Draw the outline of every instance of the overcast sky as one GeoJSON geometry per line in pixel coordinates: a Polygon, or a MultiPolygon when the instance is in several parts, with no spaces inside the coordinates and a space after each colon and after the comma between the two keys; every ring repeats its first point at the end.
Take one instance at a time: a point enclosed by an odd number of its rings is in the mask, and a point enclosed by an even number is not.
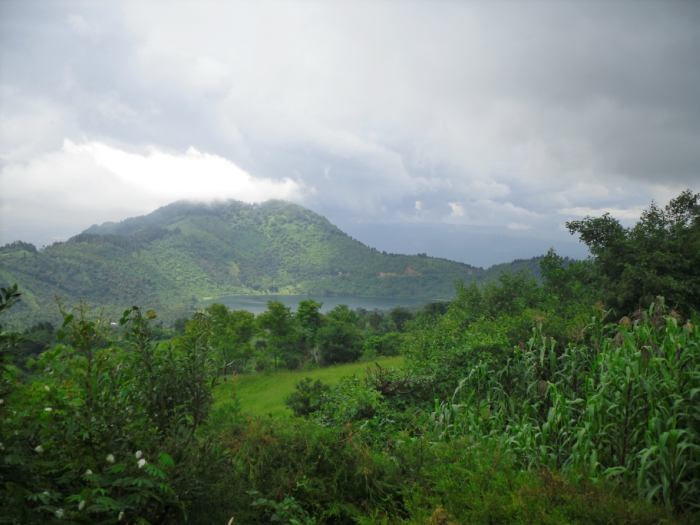
{"type": "Polygon", "coordinates": [[[584,257],[587,251],[564,227],[565,221],[608,212],[630,225],[653,199],[663,204],[686,188],[700,192],[700,2],[582,2],[357,1],[345,2],[185,1],[91,2],[0,0],[0,244],[20,239],[42,245],[69,238],[93,224],[144,214],[178,199],[263,201],[272,198],[291,200],[318,212],[358,239],[381,250],[442,256],[481,266],[542,254],[551,246],[564,256],[584,257]]]}

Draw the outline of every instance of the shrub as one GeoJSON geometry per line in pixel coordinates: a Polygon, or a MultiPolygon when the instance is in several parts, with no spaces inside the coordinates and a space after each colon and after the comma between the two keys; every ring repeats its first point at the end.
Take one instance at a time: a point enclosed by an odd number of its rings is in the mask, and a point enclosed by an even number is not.
{"type": "Polygon", "coordinates": [[[44,523],[64,519],[70,522],[113,523],[122,519],[128,522],[159,522],[169,517],[183,516],[186,503],[206,489],[207,479],[204,474],[221,455],[216,448],[198,438],[197,430],[207,418],[212,401],[210,392],[218,367],[211,363],[207,341],[208,329],[205,319],[193,325],[183,337],[168,345],[153,345],[148,335],[148,323],[156,314],[135,308],[125,312],[120,324],[129,328],[126,340],[119,345],[105,338],[108,323],[99,318],[91,319],[86,305],[82,304],[71,311],[63,310],[64,320],[60,337],[71,341],[72,345],[59,344],[28,363],[36,371],[32,382],[20,385],[1,405],[0,433],[3,437],[0,467],[0,513],[5,521],[27,524],[44,523]]]}
{"type": "Polygon", "coordinates": [[[330,387],[324,384],[318,379],[314,384],[311,378],[307,377],[296,384],[295,391],[285,399],[285,403],[293,412],[296,417],[306,417],[320,409],[324,400],[324,396],[330,391],[330,387]]]}
{"type": "Polygon", "coordinates": [[[331,319],[327,325],[321,328],[318,332],[317,339],[320,353],[321,363],[325,365],[330,365],[355,361],[360,357],[362,350],[362,336],[356,328],[352,325],[331,319]]]}

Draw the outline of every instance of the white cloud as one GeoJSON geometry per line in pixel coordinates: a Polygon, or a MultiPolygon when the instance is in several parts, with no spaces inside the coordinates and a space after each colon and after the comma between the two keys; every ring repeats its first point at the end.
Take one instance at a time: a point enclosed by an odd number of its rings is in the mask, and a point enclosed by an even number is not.
{"type": "MultiPolygon", "coordinates": [[[[675,116],[662,108],[630,106],[628,94],[640,95],[622,72],[638,74],[638,65],[629,59],[655,47],[637,41],[624,13],[614,8],[560,6],[540,18],[542,6],[521,7],[505,12],[486,3],[440,3],[428,9],[419,3],[397,5],[385,2],[365,3],[205,3],[206,9],[188,2],[173,2],[168,17],[161,17],[158,4],[124,4],[128,27],[138,39],[137,63],[144,78],[154,85],[170,86],[190,97],[206,97],[205,111],[234,124],[249,143],[264,144],[266,149],[309,149],[357,162],[378,181],[369,187],[361,182],[340,188],[349,213],[374,213],[386,206],[391,213],[396,203],[386,187],[391,186],[407,196],[443,188],[448,178],[437,174],[447,168],[455,200],[504,199],[516,191],[527,191],[518,180],[543,189],[543,201],[552,203],[565,188],[578,184],[571,206],[597,204],[607,199],[607,186],[612,178],[638,179],[629,160],[653,156],[655,150],[642,146],[649,134],[666,135],[675,116]],[[417,151],[428,174],[415,175],[398,163],[417,151]],[[579,202],[584,193],[592,202],[579,202]]],[[[668,47],[664,29],[678,23],[672,14],[663,14],[663,25],[653,26],[653,37],[668,47]]],[[[332,191],[319,193],[335,204],[332,191]]]]}
{"type": "Polygon", "coordinates": [[[138,112],[133,109],[126,104],[119,100],[119,98],[116,94],[112,93],[100,97],[94,101],[94,106],[106,121],[116,121],[120,123],[126,123],[133,120],[138,116],[138,112]]]}
{"type": "Polygon", "coordinates": [[[85,155],[93,160],[97,166],[101,166],[120,179],[139,188],[164,204],[180,199],[205,200],[232,198],[246,202],[259,202],[271,199],[291,199],[298,200],[302,197],[300,185],[288,177],[279,182],[264,178],[255,178],[228,160],[219,156],[200,152],[191,146],[184,155],[168,153],[151,146],[147,155],[131,153],[97,142],[78,144],[66,140],[63,150],[67,155],[77,157],[85,155]]]}
{"type": "Polygon", "coordinates": [[[66,21],[71,28],[77,33],[81,35],[86,35],[90,34],[90,27],[86,19],[82,16],[78,14],[73,13],[66,16],[66,21]]]}
{"type": "Polygon", "coordinates": [[[453,217],[461,217],[465,215],[465,212],[462,204],[454,202],[449,202],[448,204],[452,210],[451,215],[453,217]]]}
{"type": "Polygon", "coordinates": [[[507,225],[508,230],[513,230],[517,231],[522,230],[530,230],[532,227],[528,225],[517,223],[512,222],[507,225]]]}
{"type": "Polygon", "coordinates": [[[76,133],[76,126],[71,113],[59,105],[53,103],[45,97],[28,96],[18,89],[3,83],[0,87],[0,162],[6,163],[27,161],[42,153],[60,148],[66,133],[76,133]]]}
{"type": "Polygon", "coordinates": [[[92,224],[110,220],[120,220],[133,215],[148,213],[160,206],[182,199],[201,201],[224,199],[234,199],[246,202],[260,202],[270,199],[302,200],[304,189],[296,182],[288,178],[278,181],[253,176],[226,159],[190,148],[183,154],[171,153],[152,147],[145,153],[133,153],[97,141],[80,143],[65,140],[61,150],[37,156],[31,162],[7,164],[0,172],[0,186],[3,190],[0,200],[0,221],[10,230],[16,232],[31,232],[41,224],[61,224],[66,234],[74,234],[92,224]]]}
{"type": "Polygon", "coordinates": [[[588,216],[597,217],[601,216],[606,213],[618,219],[628,219],[632,220],[639,219],[645,207],[635,207],[627,209],[623,209],[611,207],[596,208],[586,207],[573,207],[556,210],[558,214],[578,217],[584,217],[588,216]]]}

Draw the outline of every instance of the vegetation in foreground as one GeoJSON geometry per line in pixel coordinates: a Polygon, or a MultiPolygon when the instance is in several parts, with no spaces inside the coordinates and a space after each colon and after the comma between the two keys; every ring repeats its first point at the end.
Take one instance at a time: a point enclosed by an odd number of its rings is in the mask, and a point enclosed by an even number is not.
{"type": "MultiPolygon", "coordinates": [[[[567,265],[552,252],[542,261],[543,285],[525,275],[502,275],[498,282],[458,287],[457,297],[444,312],[421,316],[402,324],[403,369],[374,368],[365,376],[350,376],[333,385],[301,380],[286,402],[297,418],[244,417],[235,398],[214,404],[213,392],[228,367],[252,367],[244,352],[228,358],[221,344],[222,313],[204,312],[185,323],[182,335],[157,344],[150,333],[156,313],[133,308],[123,313],[118,334],[82,306],[64,311],[60,343],[28,362],[29,376],[5,358],[18,342],[16,335],[3,333],[0,517],[7,523],[230,523],[357,523],[696,523],[700,514],[700,333],[698,322],[700,196],[685,192],[663,209],[652,206],[632,229],[623,229],[610,216],[568,224],[592,249],[592,259],[567,265]]],[[[258,322],[272,365],[303,368],[316,358],[294,360],[294,356],[329,350],[328,363],[353,355],[338,340],[356,344],[343,310],[317,326],[312,303],[295,325],[281,309],[272,307],[258,322]]],[[[2,312],[19,299],[16,289],[2,289],[2,312]]]]}

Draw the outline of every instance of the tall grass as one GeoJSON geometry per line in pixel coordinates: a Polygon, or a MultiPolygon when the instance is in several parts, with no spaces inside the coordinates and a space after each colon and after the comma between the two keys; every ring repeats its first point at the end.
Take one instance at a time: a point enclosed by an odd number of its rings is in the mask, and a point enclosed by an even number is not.
{"type": "Polygon", "coordinates": [[[700,334],[696,320],[683,325],[673,316],[660,316],[658,309],[653,307],[634,323],[625,317],[618,326],[604,325],[599,317],[593,318],[587,329],[589,336],[587,344],[572,344],[557,353],[554,341],[542,335],[537,327],[525,348],[516,349],[503,368],[498,370],[485,361],[478,362],[458,387],[451,399],[437,401],[431,419],[436,441],[466,438],[475,443],[490,440],[501,442],[521,468],[545,468],[581,473],[594,480],[604,478],[621,482],[637,491],[638,495],[650,501],[657,500],[676,510],[700,511],[700,334]]]}

